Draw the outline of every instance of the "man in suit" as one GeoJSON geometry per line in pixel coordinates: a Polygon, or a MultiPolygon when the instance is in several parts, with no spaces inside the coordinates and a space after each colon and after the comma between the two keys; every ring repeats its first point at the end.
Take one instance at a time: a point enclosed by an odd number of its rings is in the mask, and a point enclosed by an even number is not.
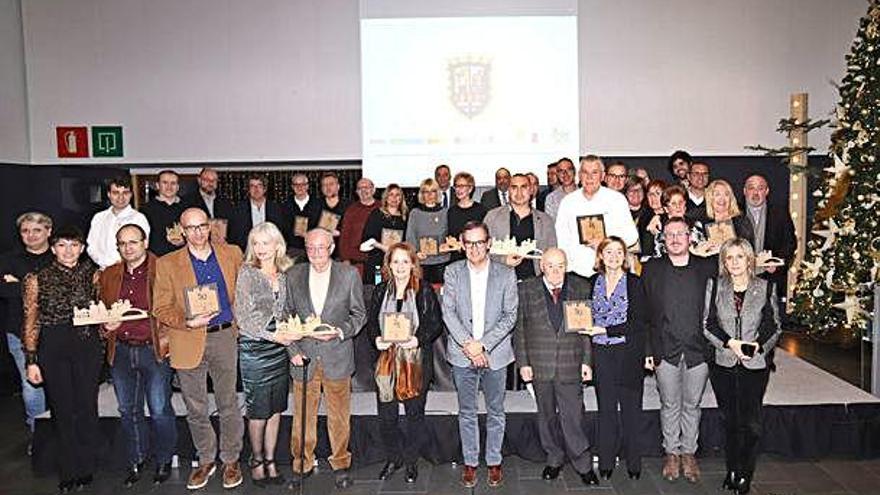
{"type": "Polygon", "coordinates": [[[438,185],[439,189],[439,198],[442,208],[447,209],[451,206],[456,203],[456,199],[453,188],[451,186],[452,177],[450,167],[444,163],[436,167],[434,171],[434,178],[438,185]]]}
{"type": "Polygon", "coordinates": [[[284,233],[286,242],[291,232],[283,227],[288,224],[287,216],[282,206],[266,197],[268,185],[267,178],[260,174],[252,174],[248,180],[248,200],[239,206],[230,228],[232,242],[237,245],[244,251],[247,244],[247,237],[254,226],[264,222],[270,222],[276,225],[284,233]]]}
{"type": "Polygon", "coordinates": [[[510,183],[511,175],[507,168],[502,167],[496,170],[495,175],[495,187],[484,192],[481,197],[480,202],[488,210],[501,206],[505,206],[509,203],[508,194],[508,190],[510,183]]]}
{"type": "Polygon", "coordinates": [[[754,248],[756,253],[766,250],[770,251],[776,257],[781,258],[784,262],[784,266],[774,267],[758,268],[757,273],[762,277],[776,284],[778,293],[784,300],[786,292],[788,270],[794,259],[797,243],[793,221],[787,209],[783,207],[778,207],[767,202],[767,198],[770,192],[769,183],[763,175],[757,173],[748,176],[744,184],[744,194],[747,206],[747,212],[754,228],[755,240],[754,248]]]}
{"type": "Polygon", "coordinates": [[[460,237],[467,258],[449,265],[444,273],[443,319],[448,331],[447,358],[451,365],[459,404],[459,429],[464,461],[462,484],[470,489],[476,485],[476,469],[479,463],[478,389],[482,389],[487,408],[485,457],[488,467],[487,483],[492,487],[498,486],[503,482],[501,449],[505,430],[504,398],[507,366],[515,360],[511,340],[516,317],[518,300],[514,270],[490,260],[488,253],[491,243],[488,228],[482,222],[472,221],[465,224],[460,237]]]}
{"type": "Polygon", "coordinates": [[[209,374],[213,382],[215,401],[220,415],[220,458],[223,463],[222,470],[223,488],[232,488],[241,484],[242,476],[238,460],[242,445],[243,423],[236,390],[238,371],[237,329],[232,312],[237,274],[242,263],[242,253],[236,245],[210,242],[210,225],[208,215],[200,208],[189,208],[182,213],[180,220],[186,240],[186,247],[172,252],[158,259],[153,292],[153,314],[161,328],[167,330],[171,366],[177,370],[183,398],[187,408],[187,421],[198,455],[199,467],[191,472],[187,485],[188,489],[204,488],[216,470],[217,439],[209,417],[209,404],[206,379],[209,374]],[[219,311],[194,315],[188,315],[187,288],[215,286],[219,311]]]}
{"type": "MultiPolygon", "coordinates": [[[[102,333],[106,342],[106,357],[111,373],[120,413],[123,433],[128,446],[128,471],[123,484],[127,489],[139,481],[145,467],[144,463],[149,455],[148,446],[152,445],[156,467],[153,484],[161,484],[171,476],[171,464],[177,441],[176,418],[171,402],[171,381],[172,371],[167,359],[168,339],[165,328],[160,329],[154,318],[102,324],[102,333]],[[144,399],[150,411],[150,429],[144,417],[144,399]],[[152,432],[153,442],[148,442],[152,432]]],[[[142,228],[134,223],[120,228],[116,235],[118,250],[123,260],[101,272],[99,283],[100,298],[107,308],[121,299],[129,300],[134,308],[148,311],[152,310],[152,290],[154,285],[157,257],[147,250],[148,240],[142,228]]]]}
{"type": "Polygon", "coordinates": [[[316,196],[310,194],[308,177],[303,173],[296,173],[292,178],[292,187],[294,195],[290,203],[290,207],[292,226],[277,226],[283,230],[293,229],[288,246],[288,253],[293,257],[304,255],[304,242],[306,233],[317,226],[321,213],[320,199],[316,196]],[[297,228],[298,223],[301,227],[297,228]]]}
{"type": "Polygon", "coordinates": [[[566,333],[563,318],[563,302],[571,300],[587,300],[590,293],[590,283],[584,278],[566,275],[567,263],[565,253],[556,247],[545,250],[541,260],[543,276],[524,281],[519,287],[519,303],[515,336],[516,361],[523,381],[533,383],[538,411],[538,428],[540,441],[547,455],[546,465],[541,476],[546,480],[557,479],[567,455],[585,485],[597,485],[599,481],[593,469],[589,440],[583,426],[584,411],[582,382],[590,379],[592,374],[590,363],[590,339],[576,333],[566,333]],[[557,420],[562,430],[565,445],[560,445],[552,426],[557,420]]]}
{"type": "MultiPolygon", "coordinates": [[[[184,203],[186,207],[196,207],[202,209],[212,219],[224,219],[228,221],[233,216],[233,208],[232,204],[228,199],[220,197],[217,193],[219,178],[216,170],[209,168],[202,168],[197,179],[198,189],[193,193],[184,198],[184,203]]],[[[219,239],[213,239],[214,242],[219,242],[219,239]]]]}
{"type": "Polygon", "coordinates": [[[289,272],[287,280],[287,312],[303,320],[312,316],[320,317],[321,322],[337,330],[337,334],[304,338],[291,344],[288,348],[293,366],[290,370],[294,380],[294,423],[291,438],[294,471],[302,476],[294,477],[293,486],[298,485],[302,478],[311,475],[317,438],[317,410],[322,388],[327,412],[327,422],[332,454],[328,459],[335,474],[335,486],[341,489],[351,486],[352,480],[349,473],[351,454],[348,449],[350,436],[350,414],[351,376],[355,370],[353,340],[364,324],[366,316],[361,279],[356,270],[350,266],[331,259],[334,244],[331,232],[318,228],[308,232],[304,243],[309,262],[296,264],[289,272]],[[306,421],[305,452],[300,452],[302,421],[306,421]],[[303,393],[306,394],[307,418],[303,418],[302,403],[303,393]],[[304,358],[311,361],[307,376],[303,377],[304,358]],[[299,473],[300,465],[305,466],[306,473],[299,473]]]}
{"type": "MultiPolygon", "coordinates": [[[[538,249],[543,251],[556,245],[556,237],[554,220],[547,214],[532,208],[530,202],[530,187],[528,177],[522,174],[515,174],[511,179],[509,190],[510,194],[510,205],[498,207],[488,212],[484,220],[493,239],[503,240],[509,237],[515,239],[519,245],[525,240],[536,240],[538,249]]],[[[498,260],[515,269],[517,280],[521,281],[541,274],[540,262],[536,260],[525,260],[522,256],[514,255],[510,255],[498,260]]]]}

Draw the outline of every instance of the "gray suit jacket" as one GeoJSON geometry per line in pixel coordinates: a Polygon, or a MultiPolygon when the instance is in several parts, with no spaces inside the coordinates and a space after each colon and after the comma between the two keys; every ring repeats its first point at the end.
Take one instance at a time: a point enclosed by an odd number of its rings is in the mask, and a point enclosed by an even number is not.
{"type": "MultiPolygon", "coordinates": [[[[565,333],[564,329],[556,330],[552,325],[549,314],[547,290],[542,277],[536,277],[522,282],[519,286],[519,303],[515,340],[515,350],[518,369],[529,365],[533,370],[533,380],[538,381],[552,381],[557,380],[562,383],[581,383],[581,364],[590,364],[591,356],[590,337],[574,333],[565,333]]],[[[590,299],[591,295],[591,285],[588,280],[567,273],[563,288],[562,300],[590,299]]]]}
{"type": "MultiPolygon", "coordinates": [[[[511,340],[517,312],[518,298],[515,273],[512,269],[496,262],[490,261],[486,299],[485,304],[484,333],[480,341],[488,353],[490,370],[502,369],[515,360],[511,340]]],[[[445,270],[442,302],[443,318],[449,334],[447,345],[447,359],[452,366],[469,367],[471,363],[462,350],[465,342],[473,337],[472,328],[472,306],[470,292],[470,275],[466,259],[450,264],[445,270]]]]}
{"type": "Polygon", "coordinates": [[[501,202],[499,196],[498,188],[494,187],[490,189],[483,192],[480,198],[479,202],[489,210],[501,206],[501,202]]]}
{"type": "MultiPolygon", "coordinates": [[[[555,226],[555,221],[548,215],[543,212],[532,208],[532,213],[534,228],[535,239],[537,242],[537,247],[543,251],[549,248],[557,246],[555,226]]],[[[506,206],[502,206],[493,209],[487,213],[484,222],[487,226],[491,237],[497,239],[502,240],[506,238],[510,235],[510,225],[509,216],[512,208],[506,206]]],[[[542,274],[540,267],[540,260],[532,260],[534,264],[535,273],[539,276],[542,274]]]]}
{"type": "Polygon", "coordinates": [[[773,349],[781,332],[781,327],[775,287],[768,286],[769,282],[759,278],[753,278],[746,289],[738,323],[734,299],[733,284],[725,278],[711,279],[707,282],[704,313],[704,334],[715,348],[715,364],[726,367],[733,367],[739,361],[733,351],[725,346],[728,340],[733,337],[748,342],[758,342],[762,349],[750,359],[742,362],[743,366],[749,369],[764,369],[767,365],[766,355],[773,349]],[[716,282],[717,289],[712,291],[716,282]],[[715,299],[711,298],[715,291],[715,299]]]}
{"type": "MultiPolygon", "coordinates": [[[[308,338],[293,343],[287,348],[290,355],[303,354],[312,360],[307,379],[311,378],[315,367],[319,362],[323,365],[324,375],[329,379],[341,379],[351,376],[355,371],[353,339],[364,325],[366,316],[361,278],[354,268],[337,261],[332,261],[329,288],[321,315],[321,321],[341,329],[344,337],[326,342],[308,338]]],[[[287,273],[287,315],[297,315],[303,320],[314,313],[309,286],[309,263],[300,263],[293,266],[287,273]]],[[[291,366],[291,374],[295,380],[302,380],[302,367],[291,366]]]]}

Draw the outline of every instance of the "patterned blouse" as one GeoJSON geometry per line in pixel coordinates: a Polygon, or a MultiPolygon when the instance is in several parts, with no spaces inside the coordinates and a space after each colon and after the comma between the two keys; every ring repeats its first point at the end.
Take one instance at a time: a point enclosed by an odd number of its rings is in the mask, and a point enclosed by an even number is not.
{"type": "Polygon", "coordinates": [[[29,274],[25,279],[23,291],[24,313],[24,322],[23,335],[26,352],[30,355],[34,355],[38,348],[41,327],[60,325],[72,325],[74,307],[86,308],[96,297],[95,274],[98,268],[90,259],[84,259],[71,268],[54,261],[37,272],[29,274]]]}
{"type": "MultiPolygon", "coordinates": [[[[626,273],[621,277],[614,288],[609,298],[607,294],[607,280],[604,274],[599,274],[596,279],[596,283],[593,294],[592,307],[594,325],[605,328],[625,323],[627,319],[628,302],[627,287],[627,278],[626,273]]],[[[625,337],[610,337],[604,334],[593,336],[593,342],[605,345],[611,345],[625,342],[625,337]]]]}

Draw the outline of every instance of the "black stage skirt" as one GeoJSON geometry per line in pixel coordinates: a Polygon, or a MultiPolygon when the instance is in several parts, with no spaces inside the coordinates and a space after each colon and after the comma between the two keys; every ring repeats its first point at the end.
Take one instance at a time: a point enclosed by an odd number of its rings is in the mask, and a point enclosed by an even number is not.
{"type": "Polygon", "coordinates": [[[241,378],[245,394],[246,414],[249,419],[267,419],[276,413],[284,412],[288,405],[289,383],[289,356],[286,347],[274,342],[263,340],[255,340],[242,336],[239,343],[241,378]]]}

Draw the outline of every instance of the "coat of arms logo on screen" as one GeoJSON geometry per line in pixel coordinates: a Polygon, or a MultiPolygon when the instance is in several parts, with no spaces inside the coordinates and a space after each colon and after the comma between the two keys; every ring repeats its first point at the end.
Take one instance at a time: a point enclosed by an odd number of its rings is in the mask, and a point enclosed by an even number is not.
{"type": "Polygon", "coordinates": [[[483,57],[473,57],[469,56],[450,60],[448,66],[450,100],[454,107],[468,118],[473,118],[482,112],[486,107],[490,98],[490,88],[491,60],[483,57]]]}

